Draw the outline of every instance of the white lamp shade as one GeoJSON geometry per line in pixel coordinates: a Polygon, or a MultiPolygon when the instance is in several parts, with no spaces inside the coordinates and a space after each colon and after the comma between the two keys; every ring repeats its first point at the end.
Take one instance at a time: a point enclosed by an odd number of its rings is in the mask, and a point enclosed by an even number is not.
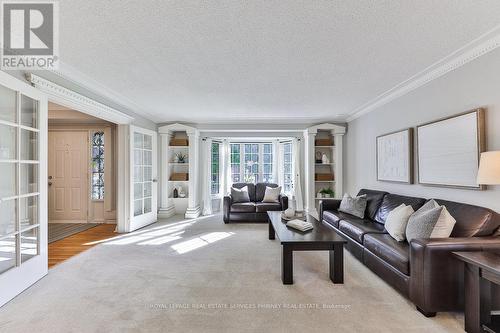
{"type": "Polygon", "coordinates": [[[489,152],[485,152],[481,154],[479,170],[477,180],[477,184],[488,185],[496,185],[500,184],[500,151],[493,151],[489,152]]]}

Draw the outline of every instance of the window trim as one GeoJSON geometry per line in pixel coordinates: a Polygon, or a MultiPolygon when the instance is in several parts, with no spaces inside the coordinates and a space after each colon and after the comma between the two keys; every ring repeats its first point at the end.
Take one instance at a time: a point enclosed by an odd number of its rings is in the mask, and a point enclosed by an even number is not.
{"type": "Polygon", "coordinates": [[[211,170],[210,175],[211,173],[210,184],[210,194],[213,198],[216,197],[220,197],[220,193],[221,191],[220,187],[221,181],[221,147],[222,143],[217,141],[212,141],[212,145],[210,151],[210,164],[211,170]],[[212,178],[215,173],[213,172],[214,156],[213,152],[213,148],[214,144],[218,146],[218,153],[217,155],[218,159],[217,163],[218,167],[217,178],[218,189],[216,193],[212,192],[213,185],[214,183],[212,178]]]}
{"type": "Polygon", "coordinates": [[[285,142],[280,142],[283,146],[283,178],[283,193],[286,194],[291,195],[294,193],[295,183],[295,167],[293,159],[294,159],[293,152],[293,144],[290,140],[285,142]],[[290,167],[290,173],[286,173],[285,170],[285,164],[289,164],[285,161],[285,155],[287,154],[285,151],[285,147],[286,145],[290,145],[290,163],[289,161],[290,167]],[[291,187],[289,192],[285,190],[286,186],[285,175],[288,175],[286,174],[290,174],[290,183],[291,187]]]}

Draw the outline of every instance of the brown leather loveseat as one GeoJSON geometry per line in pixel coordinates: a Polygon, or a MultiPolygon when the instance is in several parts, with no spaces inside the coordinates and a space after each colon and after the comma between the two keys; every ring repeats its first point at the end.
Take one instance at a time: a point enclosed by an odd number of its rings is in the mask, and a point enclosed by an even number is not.
{"type": "Polygon", "coordinates": [[[240,189],[246,186],[248,189],[248,193],[250,198],[250,202],[238,203],[233,203],[231,195],[228,195],[223,198],[223,217],[224,223],[235,222],[268,222],[267,211],[285,211],[288,207],[288,197],[284,195],[280,195],[278,199],[279,203],[262,202],[265,195],[266,187],[276,188],[279,185],[272,183],[259,183],[255,184],[251,183],[236,183],[231,186],[240,189]]]}
{"type": "Polygon", "coordinates": [[[384,280],[412,301],[420,312],[427,316],[434,316],[437,312],[463,310],[463,265],[450,253],[454,251],[491,251],[500,252],[500,237],[494,235],[500,224],[500,215],[490,209],[466,204],[436,199],[440,205],[444,205],[457,222],[449,239],[413,239],[411,243],[395,241],[384,228],[384,224],[390,211],[403,203],[412,206],[416,212],[427,200],[422,198],[403,196],[375,190],[362,189],[358,195],[367,194],[367,205],[364,219],[337,211],[341,200],[331,200],[323,201],[320,206],[320,220],[330,225],[348,240],[347,248],[350,252],[384,280]]]}

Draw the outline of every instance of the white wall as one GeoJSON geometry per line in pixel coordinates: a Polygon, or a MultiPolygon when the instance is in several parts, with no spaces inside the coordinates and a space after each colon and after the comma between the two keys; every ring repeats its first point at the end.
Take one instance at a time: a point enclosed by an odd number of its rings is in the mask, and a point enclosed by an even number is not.
{"type": "Polygon", "coordinates": [[[500,186],[491,186],[485,191],[465,190],[422,186],[417,184],[407,185],[376,181],[376,148],[375,144],[376,136],[397,130],[407,128],[479,107],[487,108],[486,121],[487,143],[487,150],[500,150],[500,48],[450,73],[355,120],[348,124],[346,143],[346,188],[349,193],[355,193],[362,187],[389,191],[395,193],[417,196],[438,198],[474,204],[491,208],[500,212],[500,186]]]}

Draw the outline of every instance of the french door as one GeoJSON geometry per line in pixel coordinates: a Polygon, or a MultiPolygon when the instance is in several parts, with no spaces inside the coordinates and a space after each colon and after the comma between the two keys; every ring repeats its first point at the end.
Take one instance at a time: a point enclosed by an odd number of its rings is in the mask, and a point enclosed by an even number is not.
{"type": "Polygon", "coordinates": [[[0,307],[47,274],[47,106],[47,97],[34,88],[12,77],[4,72],[0,72],[0,307]]]}
{"type": "Polygon", "coordinates": [[[157,132],[133,126],[130,126],[130,157],[131,195],[130,232],[157,221],[157,146],[157,132]]]}

